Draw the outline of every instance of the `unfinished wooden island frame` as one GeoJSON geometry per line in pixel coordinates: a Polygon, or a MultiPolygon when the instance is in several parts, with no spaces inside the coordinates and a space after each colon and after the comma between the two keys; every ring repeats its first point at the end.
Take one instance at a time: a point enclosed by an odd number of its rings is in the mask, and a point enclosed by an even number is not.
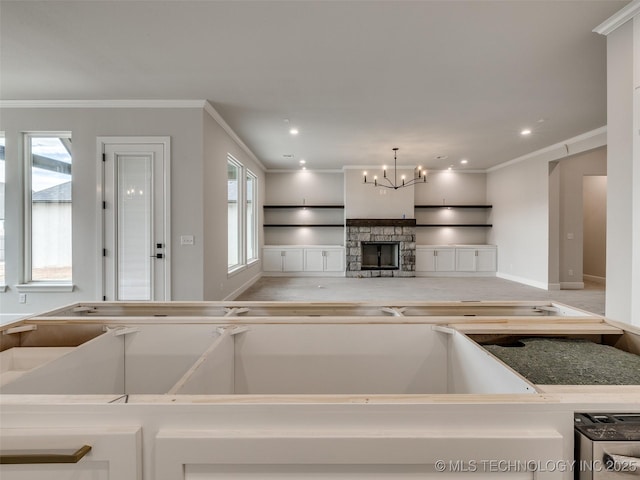
{"type": "Polygon", "coordinates": [[[573,479],[573,414],[586,411],[640,413],[640,385],[535,385],[481,347],[480,340],[500,336],[557,336],[584,339],[640,355],[640,329],[554,302],[370,302],[356,303],[224,302],[113,303],[77,303],[0,327],[0,450],[9,450],[93,447],[78,464],[0,464],[2,479],[32,478],[90,479],[164,479],[265,478],[457,478],[485,474],[485,478],[573,479]]]}

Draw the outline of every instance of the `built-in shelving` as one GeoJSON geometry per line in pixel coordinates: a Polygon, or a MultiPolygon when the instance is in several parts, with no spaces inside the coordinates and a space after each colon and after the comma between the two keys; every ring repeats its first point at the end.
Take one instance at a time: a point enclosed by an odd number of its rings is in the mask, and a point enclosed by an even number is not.
{"type": "Polygon", "coordinates": [[[416,224],[417,227],[492,227],[492,224],[416,224]]]}
{"type": "Polygon", "coordinates": [[[335,223],[337,224],[264,224],[265,227],[344,227],[344,224],[340,223],[340,224],[335,223]]]}
{"type": "Polygon", "coordinates": [[[465,205],[449,205],[445,204],[439,205],[435,204],[429,205],[415,205],[414,209],[415,208],[435,209],[438,208],[453,208],[462,209],[466,208],[473,209],[491,209],[493,205],[481,205],[477,204],[465,205]]]}
{"type": "MultiPolygon", "coordinates": [[[[482,210],[491,209],[493,205],[481,204],[428,204],[424,205],[415,205],[415,209],[457,209],[461,210],[466,209],[482,210]]],[[[491,228],[493,224],[481,223],[417,223],[416,227],[476,227],[491,228]]]]}
{"type": "Polygon", "coordinates": [[[264,205],[263,208],[268,209],[297,209],[301,208],[318,209],[344,209],[344,205],[337,205],[333,204],[323,205],[311,205],[301,204],[299,205],[264,205]]]}

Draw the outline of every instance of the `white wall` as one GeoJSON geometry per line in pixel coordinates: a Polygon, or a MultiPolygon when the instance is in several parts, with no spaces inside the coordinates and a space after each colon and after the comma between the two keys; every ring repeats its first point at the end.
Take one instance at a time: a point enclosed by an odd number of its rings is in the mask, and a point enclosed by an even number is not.
{"type": "Polygon", "coordinates": [[[584,208],[583,213],[584,221],[583,230],[584,234],[583,245],[583,275],[588,279],[604,281],[606,274],[606,220],[607,176],[593,175],[583,177],[583,202],[584,208]]]}
{"type": "Polygon", "coordinates": [[[562,288],[583,288],[583,245],[584,241],[583,226],[583,180],[586,175],[606,175],[607,170],[606,147],[596,149],[559,160],[560,176],[560,195],[559,262],[559,277],[562,288]]]}
{"type": "Polygon", "coordinates": [[[634,55],[638,63],[640,54],[640,46],[636,45],[634,54],[634,23],[629,20],[607,36],[607,65],[608,169],[607,226],[607,290],[605,310],[607,317],[615,320],[640,324],[640,309],[634,312],[632,308],[634,296],[639,299],[638,291],[640,287],[640,272],[634,272],[632,265],[636,257],[640,255],[638,244],[640,238],[633,239],[634,224],[640,224],[640,206],[634,203],[634,185],[636,191],[640,190],[639,178],[634,178],[634,166],[636,173],[640,166],[640,160],[633,158],[633,97],[634,93],[633,73],[634,55]]]}
{"type": "Polygon", "coordinates": [[[202,125],[202,109],[196,108],[169,109],[165,108],[3,108],[0,127],[6,134],[6,196],[7,206],[5,227],[6,233],[6,282],[9,287],[8,291],[0,294],[3,312],[38,312],[72,302],[98,299],[98,269],[100,241],[97,237],[97,168],[100,164],[96,156],[96,137],[101,136],[171,136],[172,148],[172,275],[172,298],[176,300],[197,300],[203,298],[203,238],[202,125]],[[72,131],[73,148],[73,282],[76,289],[70,293],[27,293],[27,304],[19,304],[15,285],[20,282],[19,273],[22,260],[21,210],[22,198],[22,131],[72,131]],[[179,239],[181,234],[193,234],[196,238],[195,246],[179,246],[179,239]]]}
{"type": "Polygon", "coordinates": [[[548,287],[549,221],[549,159],[543,156],[511,164],[489,172],[487,176],[487,201],[493,205],[490,218],[493,226],[488,235],[489,243],[498,245],[498,276],[545,289],[548,287]]]}
{"type": "MultiPolygon", "coordinates": [[[[402,188],[397,190],[379,187],[363,183],[363,169],[345,169],[344,179],[345,199],[345,214],[347,219],[360,218],[384,218],[389,219],[414,218],[414,188],[420,188],[420,186],[413,186],[402,188]]],[[[404,173],[409,178],[413,178],[413,169],[398,169],[398,177],[404,173]]]]}
{"type": "MultiPolygon", "coordinates": [[[[419,184],[414,187],[415,205],[482,205],[487,204],[486,189],[486,173],[451,171],[442,171],[430,172],[426,184],[419,184]]],[[[420,245],[433,244],[486,244],[490,228],[482,227],[421,227],[417,229],[416,243],[420,245]]],[[[434,223],[443,224],[449,223],[468,224],[487,224],[491,215],[491,209],[443,209],[416,209],[415,216],[418,224],[434,223]]]]}
{"type": "MultiPolygon", "coordinates": [[[[204,270],[203,275],[203,300],[221,300],[227,297],[232,297],[260,276],[261,262],[256,262],[239,271],[228,275],[227,260],[227,239],[227,157],[229,153],[245,167],[257,176],[258,194],[257,205],[258,225],[262,225],[262,207],[264,203],[265,177],[263,170],[229,135],[208,113],[201,111],[203,138],[203,151],[204,163],[202,173],[198,180],[198,188],[203,189],[203,198],[200,202],[204,228],[204,236],[202,240],[204,270]]],[[[259,229],[259,250],[261,253],[262,236],[259,229]]],[[[182,215],[188,215],[189,210],[183,210],[182,215]]]]}
{"type": "MultiPolygon", "coordinates": [[[[300,170],[291,172],[267,172],[266,177],[266,187],[265,204],[273,205],[344,205],[344,176],[342,172],[323,172],[307,170],[300,170]]],[[[344,245],[344,227],[321,227],[317,228],[297,227],[264,227],[264,244],[269,245],[344,245]]],[[[344,223],[344,209],[264,209],[264,224],[285,224],[289,223],[306,224],[337,224],[344,223]]]]}

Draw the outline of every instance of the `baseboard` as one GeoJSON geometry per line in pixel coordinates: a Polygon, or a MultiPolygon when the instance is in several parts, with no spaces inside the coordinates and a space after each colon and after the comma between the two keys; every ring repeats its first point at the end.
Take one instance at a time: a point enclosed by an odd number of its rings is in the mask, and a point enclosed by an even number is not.
{"type": "Polygon", "coordinates": [[[497,273],[493,272],[429,272],[415,271],[415,277],[495,277],[497,273]]]}
{"type": "Polygon", "coordinates": [[[501,272],[497,272],[496,277],[515,282],[523,284],[537,288],[545,290],[549,290],[550,284],[533,280],[523,277],[507,274],[501,272]]]}
{"type": "Polygon", "coordinates": [[[248,281],[225,297],[224,296],[223,301],[232,301],[242,294],[245,291],[249,288],[255,283],[262,277],[262,272],[260,272],[257,274],[248,281]]]}
{"type": "Polygon", "coordinates": [[[598,276],[583,274],[583,280],[604,285],[606,285],[606,277],[602,277],[598,276]]]}
{"type": "Polygon", "coordinates": [[[300,271],[302,272],[263,272],[261,276],[268,277],[345,277],[345,272],[306,272],[300,271]]]}
{"type": "Polygon", "coordinates": [[[547,289],[550,291],[557,291],[561,290],[561,284],[559,283],[549,283],[547,289]]]}
{"type": "Polygon", "coordinates": [[[561,282],[560,285],[562,290],[579,290],[584,289],[584,282],[561,282]]]}

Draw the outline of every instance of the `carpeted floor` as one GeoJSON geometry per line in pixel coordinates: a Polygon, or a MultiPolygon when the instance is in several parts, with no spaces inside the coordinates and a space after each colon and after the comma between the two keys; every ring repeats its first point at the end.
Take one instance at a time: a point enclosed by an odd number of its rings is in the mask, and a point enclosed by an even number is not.
{"type": "Polygon", "coordinates": [[[421,277],[413,278],[369,278],[319,277],[263,277],[240,296],[236,300],[275,301],[333,301],[338,302],[392,300],[431,301],[478,300],[491,301],[514,300],[528,300],[555,301],[597,314],[604,315],[605,305],[605,294],[604,285],[586,282],[584,290],[570,290],[548,291],[494,277],[448,278],[421,277]]]}

